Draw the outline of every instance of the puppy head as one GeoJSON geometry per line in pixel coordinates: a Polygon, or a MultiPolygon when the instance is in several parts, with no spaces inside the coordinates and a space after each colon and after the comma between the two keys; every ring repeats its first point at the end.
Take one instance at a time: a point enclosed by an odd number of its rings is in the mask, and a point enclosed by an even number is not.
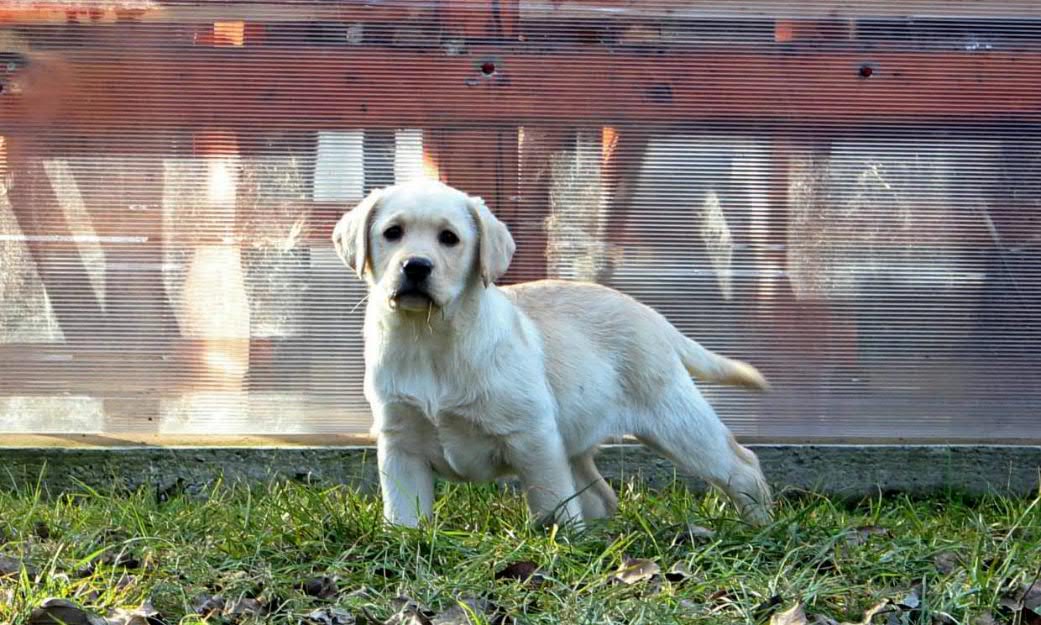
{"type": "Polygon", "coordinates": [[[369,283],[374,301],[385,301],[390,309],[405,312],[429,312],[431,307],[445,308],[470,288],[490,285],[503,274],[508,266],[515,247],[507,228],[491,212],[480,198],[474,197],[435,181],[418,179],[373,192],[354,209],[343,216],[333,232],[334,243],[343,261],[369,283]]]}

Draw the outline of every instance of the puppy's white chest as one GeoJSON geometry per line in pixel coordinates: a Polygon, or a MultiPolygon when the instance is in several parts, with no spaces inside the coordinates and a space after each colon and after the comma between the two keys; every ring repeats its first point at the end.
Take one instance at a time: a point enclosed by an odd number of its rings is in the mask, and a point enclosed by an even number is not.
{"type": "Polygon", "coordinates": [[[381,394],[388,403],[399,403],[408,406],[433,423],[436,427],[439,423],[439,419],[444,403],[440,388],[426,380],[399,377],[391,384],[386,386],[381,394]]]}
{"type": "Polygon", "coordinates": [[[465,414],[470,412],[469,408],[476,402],[475,384],[466,384],[465,376],[447,375],[448,369],[440,366],[433,358],[423,354],[413,354],[411,358],[398,358],[377,368],[374,377],[376,394],[386,403],[399,403],[409,406],[438,427],[446,413],[465,414]]]}

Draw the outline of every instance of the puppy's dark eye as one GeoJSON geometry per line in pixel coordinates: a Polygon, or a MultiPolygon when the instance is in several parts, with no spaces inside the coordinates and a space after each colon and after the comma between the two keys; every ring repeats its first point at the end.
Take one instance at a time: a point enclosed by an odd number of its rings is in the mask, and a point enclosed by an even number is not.
{"type": "Polygon", "coordinates": [[[450,247],[454,246],[459,243],[459,239],[457,235],[451,231],[447,230],[442,230],[439,235],[439,242],[444,245],[450,247]]]}
{"type": "Polygon", "coordinates": [[[396,241],[400,239],[403,235],[403,229],[399,226],[395,225],[386,229],[383,234],[386,240],[391,241],[396,241]]]}

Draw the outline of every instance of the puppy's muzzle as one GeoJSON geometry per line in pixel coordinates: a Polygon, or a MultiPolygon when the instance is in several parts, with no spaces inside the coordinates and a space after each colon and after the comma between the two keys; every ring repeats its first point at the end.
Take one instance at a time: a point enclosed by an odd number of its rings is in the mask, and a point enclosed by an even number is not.
{"type": "Polygon", "coordinates": [[[396,309],[407,310],[427,310],[434,301],[427,289],[427,281],[434,268],[433,262],[427,258],[419,257],[409,257],[403,262],[401,268],[401,277],[398,287],[390,298],[391,306],[396,309]]]}

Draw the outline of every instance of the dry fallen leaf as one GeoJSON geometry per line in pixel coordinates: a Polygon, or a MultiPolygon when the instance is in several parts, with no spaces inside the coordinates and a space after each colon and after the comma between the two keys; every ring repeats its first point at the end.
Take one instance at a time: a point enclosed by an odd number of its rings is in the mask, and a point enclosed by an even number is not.
{"type": "Polygon", "coordinates": [[[827,554],[819,559],[816,563],[816,571],[820,573],[828,572],[837,570],[838,566],[836,562],[833,554],[827,554]]]}
{"type": "Polygon", "coordinates": [[[779,612],[775,612],[770,618],[769,625],[808,625],[808,621],[802,606],[799,602],[786,610],[779,612]]]}
{"type": "Polygon", "coordinates": [[[468,597],[461,599],[454,605],[431,619],[431,625],[469,625],[478,622],[500,623],[503,619],[500,609],[496,604],[484,599],[468,597]],[[475,620],[472,615],[477,616],[475,620]]]}
{"type": "Polygon", "coordinates": [[[707,601],[712,602],[722,602],[720,603],[730,602],[730,597],[729,592],[725,589],[720,589],[713,592],[707,597],[707,601]]]}
{"type": "Polygon", "coordinates": [[[716,534],[715,530],[701,526],[691,524],[687,526],[687,534],[693,538],[701,540],[710,540],[714,538],[716,534]]]}
{"type": "Polygon", "coordinates": [[[673,546],[688,544],[696,544],[709,542],[715,538],[716,532],[713,530],[702,526],[689,524],[678,531],[672,542],[673,546]]]}
{"type": "Polygon", "coordinates": [[[992,612],[988,611],[984,611],[971,620],[972,625],[999,625],[999,621],[994,616],[992,612]]]}
{"type": "Polygon", "coordinates": [[[108,625],[105,619],[98,615],[90,613],[69,600],[54,598],[48,598],[40,606],[32,610],[27,625],[108,625]]]}
{"type": "Polygon", "coordinates": [[[358,598],[371,600],[379,594],[373,589],[367,586],[362,586],[352,591],[343,596],[343,599],[351,599],[358,598]]]}
{"type": "Polygon", "coordinates": [[[110,561],[111,565],[131,569],[135,569],[140,568],[142,564],[140,558],[136,555],[131,553],[124,549],[110,556],[110,561]]]}
{"type": "Polygon", "coordinates": [[[757,621],[761,621],[765,619],[767,615],[772,615],[783,602],[783,598],[779,595],[775,594],[768,597],[753,608],[753,618],[757,621]]]}
{"type": "Polygon", "coordinates": [[[1031,584],[1025,584],[1017,590],[1007,594],[999,599],[999,606],[1012,613],[1015,620],[1025,625],[1041,625],[1041,581],[1036,581],[1031,584]]]}
{"type": "Polygon", "coordinates": [[[536,563],[529,561],[518,561],[508,565],[494,575],[494,580],[516,580],[520,582],[526,582],[530,581],[532,585],[537,585],[542,583],[545,579],[543,574],[536,563]]]}
{"type": "Polygon", "coordinates": [[[952,573],[958,566],[960,562],[960,558],[956,553],[948,551],[937,553],[934,559],[934,564],[938,572],[944,575],[952,573]]]}
{"type": "Polygon", "coordinates": [[[117,551],[111,550],[106,550],[76,571],[75,575],[78,577],[88,577],[94,574],[98,565],[103,565],[117,567],[122,567],[128,569],[136,569],[141,567],[141,563],[140,559],[124,550],[117,551]]]}
{"type": "Polygon", "coordinates": [[[680,561],[673,564],[669,571],[665,573],[665,578],[670,582],[676,584],[681,583],[694,576],[693,573],[685,561],[680,561]]]}
{"type": "Polygon", "coordinates": [[[890,531],[884,527],[873,526],[861,526],[852,531],[847,537],[847,542],[852,545],[862,545],[868,542],[873,537],[886,537],[890,536],[890,531]]]}
{"type": "Polygon", "coordinates": [[[921,605],[921,584],[914,584],[911,589],[903,598],[896,602],[896,606],[904,610],[917,610],[921,605]]]}
{"type": "Polygon", "coordinates": [[[880,614],[885,614],[897,610],[889,600],[883,600],[883,601],[873,606],[866,611],[862,620],[862,625],[869,625],[874,617],[880,614]]]}
{"type": "Polygon", "coordinates": [[[626,558],[611,579],[615,582],[630,585],[649,580],[661,574],[660,566],[652,560],[646,559],[632,559],[626,558]]]}
{"type": "Polygon", "coordinates": [[[1024,586],[1022,593],[1021,600],[1025,609],[1033,611],[1036,613],[1041,613],[1041,582],[1036,581],[1028,586],[1024,586]]]}
{"type": "Polygon", "coordinates": [[[214,583],[214,588],[221,590],[232,590],[236,588],[240,588],[250,583],[250,574],[244,570],[237,569],[235,570],[222,573],[214,583]]]}
{"type": "Polygon", "coordinates": [[[304,582],[300,586],[304,593],[310,596],[322,599],[332,598],[338,594],[338,587],[336,578],[328,576],[320,576],[308,580],[304,582]]]}
{"type": "Polygon", "coordinates": [[[123,609],[116,609],[111,611],[105,620],[109,625],[163,625],[164,622],[156,609],[155,609],[150,600],[146,600],[137,609],[130,611],[123,609]]]}
{"type": "Polygon", "coordinates": [[[383,624],[386,625],[431,625],[432,623],[429,617],[419,613],[406,610],[396,613],[383,624]]]}
{"type": "Polygon", "coordinates": [[[24,567],[29,578],[35,578],[37,575],[37,570],[33,567],[25,564],[22,560],[1,554],[0,555],[0,578],[20,575],[22,568],[24,567]]]}
{"type": "Polygon", "coordinates": [[[236,621],[249,618],[262,616],[264,613],[264,607],[259,600],[254,598],[244,597],[232,603],[225,611],[225,615],[229,620],[236,621]]]}
{"type": "Polygon", "coordinates": [[[385,579],[394,579],[399,577],[399,573],[391,569],[384,567],[380,566],[372,569],[372,575],[377,577],[381,577],[385,579]]]}
{"type": "Polygon", "coordinates": [[[22,564],[21,560],[8,556],[0,554],[0,577],[18,574],[22,568],[22,564]]]}
{"type": "Polygon", "coordinates": [[[324,607],[313,611],[305,617],[305,621],[317,625],[355,625],[356,621],[355,617],[349,612],[341,608],[329,607],[324,607]]]}
{"type": "Polygon", "coordinates": [[[192,602],[193,611],[198,615],[207,618],[220,615],[225,607],[225,601],[222,597],[205,594],[196,597],[192,602]]]}
{"type": "Polygon", "coordinates": [[[406,596],[400,596],[391,601],[397,612],[387,620],[383,625],[431,625],[431,617],[435,614],[418,602],[406,596]]]}
{"type": "Polygon", "coordinates": [[[130,539],[130,535],[125,529],[116,527],[109,527],[101,530],[93,539],[93,543],[96,547],[100,547],[107,543],[124,543],[130,539]]]}

